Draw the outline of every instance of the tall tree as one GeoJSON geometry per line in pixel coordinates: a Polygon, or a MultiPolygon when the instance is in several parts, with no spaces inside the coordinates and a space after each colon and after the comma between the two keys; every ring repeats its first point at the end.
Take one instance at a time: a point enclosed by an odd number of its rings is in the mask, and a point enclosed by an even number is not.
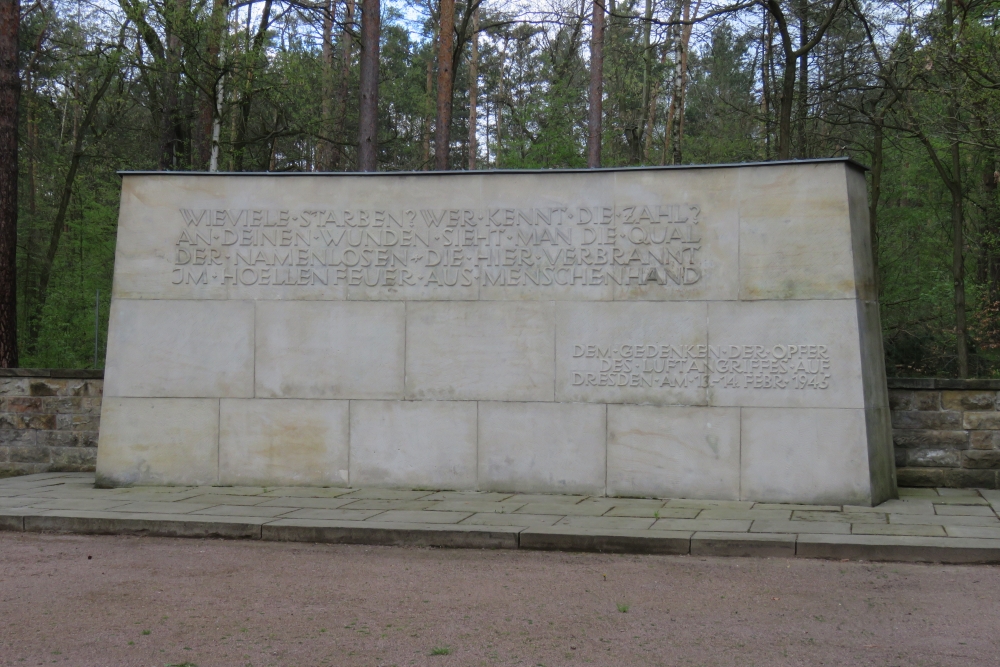
{"type": "Polygon", "coordinates": [[[333,169],[333,147],[331,140],[333,135],[334,91],[334,54],[333,31],[336,6],[334,0],[326,0],[323,10],[322,29],[322,43],[321,128],[322,138],[319,144],[317,152],[317,167],[319,171],[329,171],[333,169]]]}
{"type": "Polygon", "coordinates": [[[352,34],[355,29],[355,0],[346,0],[343,21],[343,26],[340,38],[341,56],[341,67],[339,85],[337,97],[337,110],[338,114],[337,127],[335,132],[336,142],[333,146],[331,164],[333,169],[340,169],[343,153],[342,148],[346,133],[347,107],[354,40],[352,34]]]}
{"type": "Polygon", "coordinates": [[[234,118],[236,128],[233,146],[235,170],[242,172],[247,161],[250,141],[250,126],[253,103],[257,90],[255,82],[266,61],[265,49],[268,30],[271,24],[273,0],[265,0],[257,29],[250,40],[250,28],[251,6],[247,6],[247,29],[249,45],[245,57],[242,89],[239,94],[238,111],[234,118]]]}
{"type": "MultiPolygon", "coordinates": [[[[766,0],[768,9],[779,32],[784,59],[779,102],[778,136],[778,159],[789,159],[791,155],[792,123],[791,123],[796,77],[796,65],[799,58],[805,59],[808,55],[820,42],[839,11],[842,0],[834,0],[823,20],[817,27],[812,37],[806,41],[805,34],[800,34],[800,48],[795,48],[788,19],[781,5],[781,0],[766,0]]],[[[798,9],[802,16],[806,16],[808,12],[807,0],[803,0],[798,9]]],[[[804,19],[802,25],[804,31],[806,26],[804,19]]]]}
{"type": "Polygon", "coordinates": [[[358,167],[361,172],[377,171],[377,132],[378,112],[380,29],[380,0],[362,0],[362,18],[361,35],[362,47],[360,63],[360,90],[358,167]]]}
{"type": "Polygon", "coordinates": [[[6,368],[17,367],[18,363],[16,306],[16,261],[18,202],[18,114],[20,91],[18,48],[20,13],[19,0],[0,0],[0,367],[6,368]]]}
{"type": "Polygon", "coordinates": [[[440,0],[438,42],[437,113],[435,127],[435,170],[445,170],[449,169],[450,143],[450,129],[452,113],[453,91],[453,56],[455,48],[455,0],[440,0]]]}
{"type": "Polygon", "coordinates": [[[179,168],[180,141],[181,141],[180,95],[182,60],[182,32],[187,26],[187,6],[184,0],[167,0],[164,9],[167,47],[163,74],[163,107],[161,119],[159,170],[179,168]]]}
{"type": "Polygon", "coordinates": [[[587,164],[588,168],[599,168],[601,164],[603,110],[603,87],[605,0],[593,0],[592,9],[592,25],[590,47],[590,75],[588,105],[587,164]]]}
{"type": "Polygon", "coordinates": [[[469,74],[469,107],[468,168],[475,171],[477,167],[478,140],[477,131],[478,80],[479,76],[478,68],[479,51],[479,7],[473,11],[473,19],[470,53],[469,74]]]}

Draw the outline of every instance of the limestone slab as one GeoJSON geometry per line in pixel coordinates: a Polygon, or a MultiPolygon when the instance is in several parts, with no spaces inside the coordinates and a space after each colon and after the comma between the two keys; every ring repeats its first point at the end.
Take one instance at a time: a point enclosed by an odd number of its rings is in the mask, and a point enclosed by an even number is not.
{"type": "MultiPolygon", "coordinates": [[[[188,497],[177,501],[177,504],[185,503],[208,503],[212,505],[236,505],[251,506],[262,504],[266,499],[260,496],[225,495],[225,494],[209,493],[188,497]]],[[[209,491],[214,491],[215,487],[209,487],[209,491]]]]}
{"type": "Polygon", "coordinates": [[[960,525],[969,526],[1000,527],[1000,519],[988,516],[967,516],[925,515],[889,514],[888,519],[889,523],[900,524],[931,525],[955,526],[960,525]]]}
{"type": "Polygon", "coordinates": [[[748,520],[711,520],[689,519],[675,519],[667,518],[658,520],[650,527],[656,530],[683,531],[687,530],[692,531],[738,532],[743,533],[749,530],[752,522],[748,520]]]}
{"type": "Polygon", "coordinates": [[[642,507],[616,506],[602,516],[638,517],[649,518],[675,518],[692,519],[696,517],[701,510],[695,509],[672,509],[665,507],[660,508],[652,507],[642,507]]]}
{"type": "Polygon", "coordinates": [[[127,503],[123,500],[109,500],[94,498],[89,499],[45,500],[31,504],[35,509],[57,510],[109,510],[120,507],[127,503]]]}
{"type": "Polygon", "coordinates": [[[435,511],[407,510],[390,510],[373,517],[370,521],[426,524],[449,523],[458,523],[471,516],[473,512],[435,511]]]}
{"type": "Polygon", "coordinates": [[[423,499],[431,501],[458,501],[481,502],[500,502],[510,498],[515,494],[504,492],[457,491],[445,491],[424,496],[423,499]]]}
{"type": "Polygon", "coordinates": [[[346,508],[351,509],[378,510],[421,510],[429,508],[436,503],[420,500],[395,500],[373,499],[363,499],[357,500],[350,498],[344,498],[343,501],[350,501],[350,505],[345,505],[346,508]]]}
{"type": "Polygon", "coordinates": [[[852,525],[852,534],[871,535],[924,536],[929,537],[946,535],[944,527],[936,525],[890,524],[869,524],[865,523],[852,525]]]}
{"type": "Polygon", "coordinates": [[[639,530],[650,528],[655,520],[651,518],[592,516],[566,516],[555,525],[591,529],[639,530]]]}
{"type": "Polygon", "coordinates": [[[739,496],[740,444],[740,417],[738,408],[662,407],[610,405],[608,409],[608,494],[614,496],[647,496],[738,500],[739,496]]]}
{"type": "Polygon", "coordinates": [[[403,393],[405,306],[399,303],[309,302],[275,302],[257,303],[256,324],[257,328],[255,376],[256,396],[268,398],[304,398],[355,399],[401,398],[403,393]]]}
{"type": "Polygon", "coordinates": [[[650,265],[661,279],[631,281],[627,284],[613,283],[615,301],[648,300],[731,300],[737,298],[739,287],[739,222],[738,171],[725,169],[677,172],[667,179],[655,172],[615,173],[615,196],[620,210],[639,202],[670,202],[677,210],[676,217],[645,216],[641,208],[628,216],[618,216],[616,247],[622,251],[621,257],[630,259],[627,268],[636,268],[635,250],[640,257],[651,251],[650,265]]]}
{"type": "Polygon", "coordinates": [[[1000,526],[994,527],[972,526],[957,526],[947,525],[944,529],[949,537],[1000,539],[1000,526]]]}
{"type": "Polygon", "coordinates": [[[668,309],[658,303],[638,302],[594,303],[565,302],[556,304],[556,400],[565,402],[628,403],[663,405],[701,405],[706,403],[706,394],[696,360],[698,354],[707,353],[708,331],[708,308],[705,302],[672,303],[668,309]]]}
{"type": "Polygon", "coordinates": [[[362,521],[371,517],[381,514],[384,510],[355,510],[343,508],[325,509],[327,508],[307,508],[305,509],[293,510],[283,515],[283,518],[292,519],[324,520],[339,521],[362,521]]]}
{"type": "Polygon", "coordinates": [[[598,506],[579,504],[552,502],[542,502],[540,503],[530,503],[525,505],[518,509],[515,513],[529,514],[558,514],[570,516],[600,516],[606,513],[611,507],[605,506],[598,506]]]}
{"type": "MultiPolygon", "coordinates": [[[[118,299],[111,304],[104,392],[105,401],[112,397],[249,397],[253,395],[254,303],[247,301],[198,301],[160,300],[144,301],[118,299]]],[[[102,432],[109,426],[101,420],[102,432]]]]}
{"type": "Polygon", "coordinates": [[[525,527],[542,526],[551,526],[564,517],[557,515],[537,515],[515,514],[476,513],[460,522],[465,525],[521,526],[525,527]]]}
{"type": "MultiPolygon", "coordinates": [[[[350,204],[345,209],[356,218],[354,225],[362,224],[361,212],[368,211],[370,219],[367,226],[352,228],[342,213],[336,225],[326,225],[327,239],[343,230],[347,236],[336,246],[360,252],[354,265],[346,268],[348,298],[352,300],[404,300],[411,301],[478,300],[483,279],[481,268],[488,260],[479,261],[478,256],[490,239],[494,242],[493,249],[500,250],[498,236],[487,240],[489,213],[484,205],[484,180],[481,174],[469,174],[462,178],[428,180],[425,176],[403,175],[397,178],[368,178],[344,179],[335,196],[350,204]],[[386,240],[386,232],[395,232],[397,239],[392,245],[386,240]],[[379,243],[373,243],[371,236],[363,236],[361,232],[374,232],[379,243]],[[376,214],[380,209],[383,213],[381,226],[376,214]],[[466,229],[472,232],[474,241],[465,236],[466,229]]],[[[318,201],[332,201],[327,186],[321,179],[317,182],[315,193],[318,201]]]]}
{"type": "Polygon", "coordinates": [[[208,515],[219,516],[270,518],[285,515],[294,511],[292,508],[248,506],[240,505],[220,505],[202,510],[197,510],[189,514],[192,516],[208,515]]]}
{"type": "Polygon", "coordinates": [[[523,503],[514,503],[468,500],[450,500],[431,503],[426,503],[426,509],[437,511],[456,511],[486,513],[508,513],[513,512],[523,506],[523,503]]]}
{"type": "Polygon", "coordinates": [[[587,404],[480,402],[478,410],[478,482],[481,489],[514,491],[527,493],[541,492],[603,495],[606,481],[605,459],[606,426],[604,406],[587,404]]]}
{"type": "Polygon", "coordinates": [[[765,502],[813,502],[817,504],[871,504],[872,489],[869,482],[864,410],[771,408],[741,408],[741,494],[744,499],[765,502]]]}
{"type": "Polygon", "coordinates": [[[788,533],[835,534],[851,534],[851,525],[843,522],[824,522],[812,521],[808,522],[798,521],[764,520],[755,520],[751,526],[750,533],[788,533]]]}
{"type": "Polygon", "coordinates": [[[286,399],[222,399],[220,407],[219,462],[219,481],[223,484],[238,484],[276,483],[284,485],[347,485],[349,464],[349,403],[345,401],[286,399]]]}
{"type": "Polygon", "coordinates": [[[360,486],[374,484],[411,488],[470,490],[476,488],[476,404],[471,402],[444,402],[352,401],[350,420],[350,478],[353,484],[360,486]]]}
{"type": "Polygon", "coordinates": [[[534,494],[517,494],[509,497],[509,502],[528,503],[561,504],[578,504],[587,498],[580,495],[534,494]]]}
{"type": "Polygon", "coordinates": [[[349,493],[353,490],[349,488],[305,487],[282,487],[265,492],[267,493],[260,494],[265,497],[296,499],[306,499],[313,498],[322,499],[335,498],[349,493]]]}
{"type": "MultiPolygon", "coordinates": [[[[610,232],[616,204],[615,175],[607,172],[592,172],[587,174],[554,174],[543,180],[532,174],[512,174],[503,184],[491,185],[489,178],[483,181],[482,202],[485,213],[483,221],[475,226],[475,235],[484,237],[476,251],[490,258],[478,266],[480,300],[612,300],[614,295],[614,283],[607,275],[617,276],[612,266],[614,248],[619,248],[619,235],[610,232]]],[[[460,241],[468,237],[469,232],[461,232],[460,241]]]]}
{"type": "Polygon", "coordinates": [[[350,490],[346,493],[342,494],[345,499],[360,500],[358,499],[373,500],[414,500],[428,498],[432,494],[425,490],[414,490],[403,488],[389,488],[370,487],[350,490]]]}
{"type": "Polygon", "coordinates": [[[454,400],[553,401],[553,352],[555,325],[552,304],[531,302],[480,303],[469,302],[408,303],[406,314],[406,396],[413,399],[454,400]]]}
{"type": "Polygon", "coordinates": [[[777,509],[767,510],[759,510],[755,509],[747,510],[717,509],[705,509],[697,517],[700,519],[755,520],[790,520],[792,514],[791,510],[781,510],[777,509]]]}
{"type": "Polygon", "coordinates": [[[782,165],[771,169],[741,170],[739,174],[740,210],[740,299],[851,299],[857,294],[850,219],[845,171],[840,165],[826,164],[782,165]]]}
{"type": "Polygon", "coordinates": [[[217,505],[215,503],[173,502],[142,501],[137,502],[130,502],[115,508],[118,511],[133,513],[154,514],[186,514],[211,507],[217,505]]]}
{"type": "Polygon", "coordinates": [[[862,385],[862,362],[855,301],[814,301],[722,302],[709,304],[709,347],[707,361],[710,367],[708,396],[710,404],[721,406],[866,408],[862,385]]]}
{"type": "Polygon", "coordinates": [[[317,198],[303,199],[303,192],[275,179],[259,176],[234,179],[179,176],[171,179],[155,175],[124,178],[116,252],[114,298],[171,299],[342,299],[347,297],[346,267],[342,247],[326,254],[330,240],[301,212],[314,209],[317,198]]]}
{"type": "Polygon", "coordinates": [[[284,496],[269,499],[259,504],[259,506],[268,507],[285,507],[305,509],[307,508],[322,509],[335,509],[355,501],[349,499],[327,498],[301,497],[284,496]]]}
{"type": "Polygon", "coordinates": [[[122,486],[138,484],[186,485],[211,484],[218,481],[219,400],[214,399],[150,398],[105,398],[102,407],[102,428],[96,467],[99,485],[122,486]]]}

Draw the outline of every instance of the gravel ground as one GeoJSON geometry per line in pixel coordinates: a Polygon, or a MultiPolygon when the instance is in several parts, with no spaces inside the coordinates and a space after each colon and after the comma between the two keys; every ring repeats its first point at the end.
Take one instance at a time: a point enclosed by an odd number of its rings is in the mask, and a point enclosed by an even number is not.
{"type": "Polygon", "coordinates": [[[975,666],[1000,664],[1000,620],[995,601],[1000,598],[1000,568],[805,560],[637,556],[369,547],[225,541],[0,533],[0,665],[147,666],[224,666],[529,665],[694,665],[743,667],[784,665],[975,666]]]}

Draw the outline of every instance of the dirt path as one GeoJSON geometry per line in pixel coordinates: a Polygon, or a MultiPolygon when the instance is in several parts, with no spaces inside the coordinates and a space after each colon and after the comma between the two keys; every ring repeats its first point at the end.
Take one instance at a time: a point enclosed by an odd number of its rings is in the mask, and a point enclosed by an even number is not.
{"type": "Polygon", "coordinates": [[[731,559],[423,549],[0,533],[0,665],[145,666],[183,665],[216,666],[493,665],[693,665],[747,667],[784,665],[963,666],[1000,665],[1000,568],[766,559],[731,559]]]}

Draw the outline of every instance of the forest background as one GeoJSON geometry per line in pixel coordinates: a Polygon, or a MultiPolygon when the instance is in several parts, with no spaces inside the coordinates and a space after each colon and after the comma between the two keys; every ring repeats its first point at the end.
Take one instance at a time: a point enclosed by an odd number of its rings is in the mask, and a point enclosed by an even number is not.
{"type": "Polygon", "coordinates": [[[981,0],[536,0],[361,0],[116,0],[39,0],[21,5],[16,43],[20,99],[17,126],[17,335],[20,367],[102,368],[113,264],[121,170],[311,171],[546,168],[736,162],[847,155],[871,167],[868,177],[888,375],[1000,377],[1000,3],[981,0]]]}

